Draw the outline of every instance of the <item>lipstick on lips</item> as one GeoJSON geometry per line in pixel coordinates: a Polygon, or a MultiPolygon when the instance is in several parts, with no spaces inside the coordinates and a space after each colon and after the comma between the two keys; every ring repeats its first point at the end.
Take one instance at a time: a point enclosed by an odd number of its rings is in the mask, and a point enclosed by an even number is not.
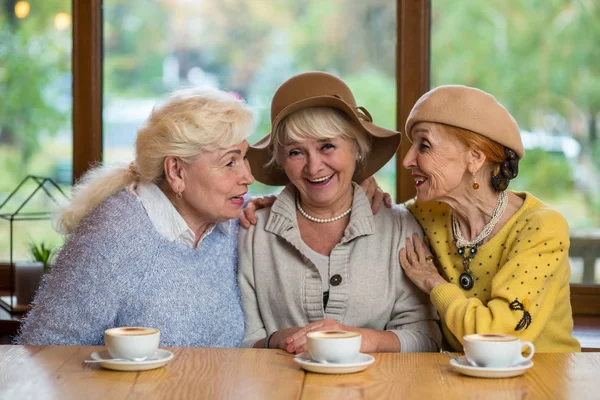
{"type": "Polygon", "coordinates": [[[244,195],[248,192],[245,192],[239,195],[235,196],[234,196],[230,198],[231,202],[238,206],[242,206],[244,202],[244,195]]]}
{"type": "Polygon", "coordinates": [[[421,175],[414,174],[412,175],[415,181],[415,185],[417,188],[423,185],[427,179],[427,178],[421,175]]]}

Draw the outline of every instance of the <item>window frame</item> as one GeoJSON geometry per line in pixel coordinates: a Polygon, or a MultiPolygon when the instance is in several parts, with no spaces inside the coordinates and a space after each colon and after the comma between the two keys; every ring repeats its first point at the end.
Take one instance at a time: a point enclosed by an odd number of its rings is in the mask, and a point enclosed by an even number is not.
{"type": "Polygon", "coordinates": [[[72,0],[73,24],[72,79],[73,104],[73,185],[92,166],[102,161],[102,94],[103,90],[102,79],[103,62],[102,53],[102,0],[72,0]]]}

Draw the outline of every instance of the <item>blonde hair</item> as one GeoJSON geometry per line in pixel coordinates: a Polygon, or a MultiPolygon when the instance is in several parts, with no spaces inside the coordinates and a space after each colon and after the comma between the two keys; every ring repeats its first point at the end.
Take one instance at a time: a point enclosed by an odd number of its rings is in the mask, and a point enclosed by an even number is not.
{"type": "Polygon", "coordinates": [[[127,166],[114,167],[110,166],[99,166],[89,171],[73,189],[73,199],[58,215],[57,228],[66,233],[73,233],[88,213],[107,198],[133,183],[137,182],[154,183],[161,187],[165,180],[164,159],[168,156],[176,156],[186,163],[192,163],[198,154],[205,151],[209,152],[234,146],[247,139],[253,128],[253,114],[244,101],[237,98],[232,94],[215,90],[184,89],[174,92],[164,103],[155,107],[144,124],[138,131],[136,141],[136,160],[127,166]]]}
{"type": "Polygon", "coordinates": [[[311,107],[292,113],[282,120],[276,128],[273,137],[271,158],[265,167],[281,166],[280,152],[281,148],[293,142],[298,142],[307,139],[320,140],[341,137],[352,142],[357,150],[360,162],[364,163],[371,147],[370,137],[360,128],[343,112],[334,108],[328,107],[311,107]]]}

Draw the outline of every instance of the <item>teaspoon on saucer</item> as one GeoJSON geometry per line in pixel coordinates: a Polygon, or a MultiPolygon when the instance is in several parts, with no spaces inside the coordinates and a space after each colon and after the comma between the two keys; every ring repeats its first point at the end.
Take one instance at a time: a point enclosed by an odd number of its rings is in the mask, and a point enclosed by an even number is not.
{"type": "Polygon", "coordinates": [[[461,358],[462,357],[456,356],[448,351],[443,350],[441,353],[457,361],[462,361],[461,358]]]}

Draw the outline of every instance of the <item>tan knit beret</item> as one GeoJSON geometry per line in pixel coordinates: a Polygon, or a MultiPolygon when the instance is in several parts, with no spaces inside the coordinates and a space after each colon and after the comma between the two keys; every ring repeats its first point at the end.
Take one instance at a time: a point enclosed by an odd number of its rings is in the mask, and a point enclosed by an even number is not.
{"type": "Polygon", "coordinates": [[[492,95],[475,88],[457,85],[439,86],[424,94],[413,107],[406,122],[406,134],[411,140],[411,129],[417,122],[432,122],[441,123],[473,131],[497,142],[513,150],[521,159],[525,156],[519,128],[515,120],[507,110],[492,95]]]}

